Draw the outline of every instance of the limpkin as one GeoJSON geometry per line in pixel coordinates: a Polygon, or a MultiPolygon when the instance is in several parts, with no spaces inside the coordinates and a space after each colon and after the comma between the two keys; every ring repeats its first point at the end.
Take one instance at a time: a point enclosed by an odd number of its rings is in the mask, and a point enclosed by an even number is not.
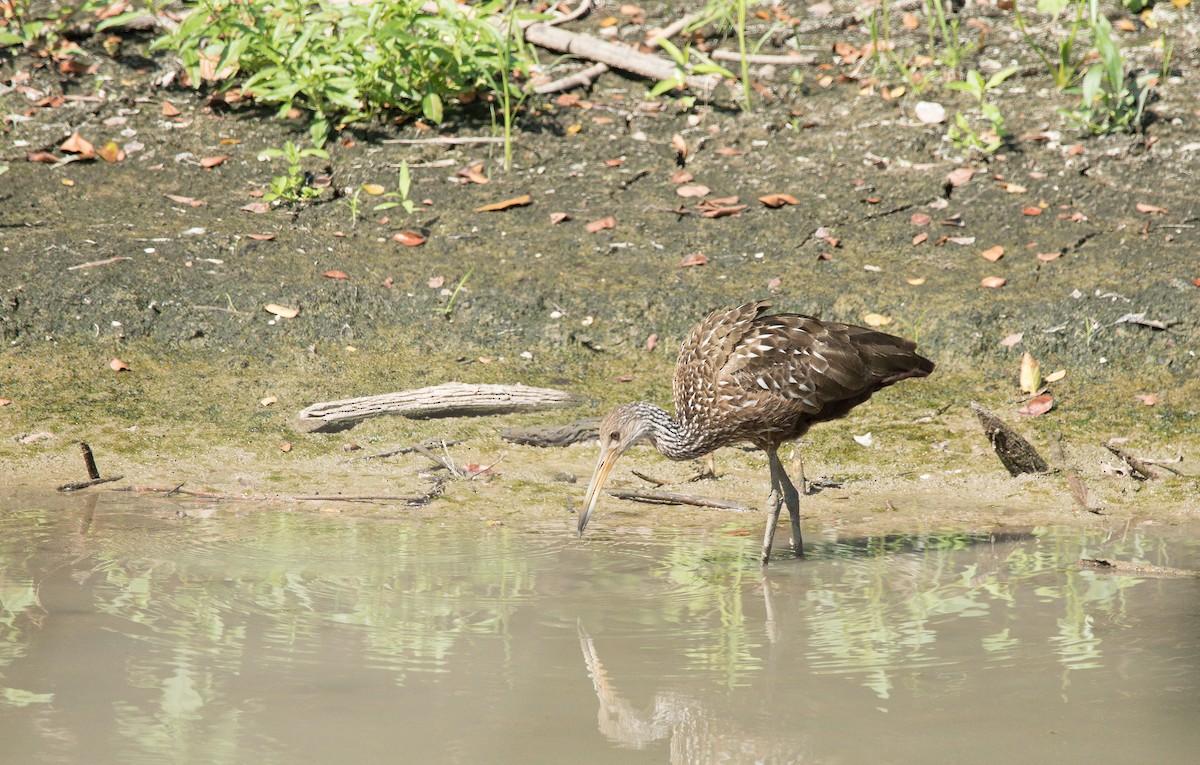
{"type": "Polygon", "coordinates": [[[814,424],[843,417],[879,390],[906,378],[928,376],[935,364],[915,352],[914,342],[867,328],[788,313],[765,314],[771,304],[759,301],[713,312],[691,330],[681,347],[673,376],[674,416],[650,402],[637,402],[618,406],[602,419],[599,429],[601,451],[579,517],[578,532],[582,535],[617,458],[636,442],[648,439],[657,450],[672,460],[694,459],[731,444],[748,441],[768,454],[771,483],[761,562],[767,564],[782,504],[787,504],[791,521],[792,547],[797,557],[803,557],[799,512],[799,495],[777,454],[782,443],[803,436],[814,424]]]}

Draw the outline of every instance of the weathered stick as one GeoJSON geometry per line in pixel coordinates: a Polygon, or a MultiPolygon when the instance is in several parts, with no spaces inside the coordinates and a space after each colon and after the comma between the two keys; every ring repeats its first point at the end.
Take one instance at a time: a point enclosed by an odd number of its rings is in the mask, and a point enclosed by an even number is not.
{"type": "Polygon", "coordinates": [[[672,504],[678,504],[730,510],[741,512],[749,512],[753,509],[735,502],[670,492],[654,490],[624,490],[612,489],[605,492],[611,496],[620,499],[672,504]]]}
{"type": "Polygon", "coordinates": [[[1123,460],[1130,467],[1132,477],[1142,480],[1158,478],[1159,474],[1144,462],[1136,457],[1117,446],[1107,443],[1103,445],[1112,453],[1123,460]]]}
{"type": "Polygon", "coordinates": [[[596,439],[598,435],[597,427],[599,423],[599,418],[586,418],[561,426],[518,428],[508,428],[501,431],[501,439],[515,443],[541,447],[564,446],[596,439]]]}
{"type": "Polygon", "coordinates": [[[972,401],[969,406],[974,410],[982,425],[987,436],[999,458],[1011,475],[1015,476],[1025,473],[1045,473],[1050,471],[1049,466],[1036,450],[1027,440],[985,408],[972,401]]]}
{"type": "Polygon", "coordinates": [[[452,382],[430,387],[379,395],[317,403],[302,410],[294,417],[293,424],[299,431],[329,433],[347,429],[368,418],[381,415],[400,415],[414,419],[459,416],[474,416],[572,406],[578,403],[576,395],[566,391],[513,385],[468,384],[452,382]]]}

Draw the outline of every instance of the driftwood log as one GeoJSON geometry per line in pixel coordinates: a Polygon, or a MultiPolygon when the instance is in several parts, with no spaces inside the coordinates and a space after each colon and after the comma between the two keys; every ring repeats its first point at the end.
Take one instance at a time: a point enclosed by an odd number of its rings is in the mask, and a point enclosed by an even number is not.
{"type": "Polygon", "coordinates": [[[348,429],[367,418],[383,415],[399,415],[414,419],[460,416],[475,416],[537,410],[577,405],[579,399],[568,391],[512,385],[468,384],[452,382],[435,386],[387,394],[316,403],[298,412],[293,421],[294,427],[303,432],[336,432],[348,429]]]}
{"type": "Polygon", "coordinates": [[[518,428],[506,428],[501,431],[501,436],[504,440],[519,444],[543,447],[567,446],[573,444],[597,439],[599,418],[586,418],[561,426],[518,428]]]}
{"type": "Polygon", "coordinates": [[[990,442],[997,455],[1011,475],[1015,476],[1025,473],[1045,473],[1050,472],[1049,466],[1032,445],[1023,437],[988,410],[977,403],[971,402],[970,406],[979,419],[990,442]]]}

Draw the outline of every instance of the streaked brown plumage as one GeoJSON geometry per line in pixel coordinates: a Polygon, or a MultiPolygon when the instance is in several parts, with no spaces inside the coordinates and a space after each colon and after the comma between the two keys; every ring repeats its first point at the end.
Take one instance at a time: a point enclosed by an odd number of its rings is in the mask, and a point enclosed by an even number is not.
{"type": "Polygon", "coordinates": [[[907,378],[928,376],[935,364],[916,353],[913,342],[874,330],[795,314],[764,314],[770,304],[760,301],[713,312],[691,331],[682,344],[674,374],[675,417],[648,401],[626,404],[613,409],[600,423],[601,452],[580,513],[579,534],[584,530],[615,461],[632,443],[645,439],[672,460],[693,459],[730,444],[748,442],[767,452],[771,470],[771,489],[761,562],[767,562],[782,504],[788,507],[792,530],[792,546],[797,556],[802,556],[798,494],[776,453],[782,443],[803,436],[813,424],[842,417],[881,388],[907,378]]]}

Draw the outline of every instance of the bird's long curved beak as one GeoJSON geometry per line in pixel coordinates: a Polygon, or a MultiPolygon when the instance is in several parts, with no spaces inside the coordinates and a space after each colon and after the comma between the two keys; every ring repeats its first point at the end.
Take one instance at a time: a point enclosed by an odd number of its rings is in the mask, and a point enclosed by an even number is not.
{"type": "Polygon", "coordinates": [[[586,493],[582,510],[579,517],[578,531],[581,536],[585,528],[602,492],[603,487],[617,459],[620,455],[619,451],[603,447],[599,457],[586,493]]]}

